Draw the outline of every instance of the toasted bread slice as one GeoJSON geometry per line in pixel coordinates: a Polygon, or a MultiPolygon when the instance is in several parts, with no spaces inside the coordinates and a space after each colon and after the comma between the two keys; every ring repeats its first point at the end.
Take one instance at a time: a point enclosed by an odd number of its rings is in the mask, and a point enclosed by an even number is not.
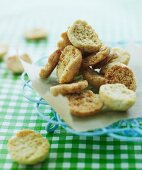
{"type": "Polygon", "coordinates": [[[53,85],[50,89],[50,92],[55,96],[60,95],[58,94],[63,94],[63,95],[67,94],[80,93],[86,88],[87,88],[88,84],[89,83],[85,80],[77,82],[76,82],[69,84],[62,84],[54,86],[53,85]]]}
{"type": "Polygon", "coordinates": [[[84,70],[83,71],[83,78],[88,81],[89,84],[97,88],[98,88],[102,85],[106,83],[106,80],[103,75],[99,74],[98,72],[93,70],[94,69],[88,68],[84,70]]]}
{"type": "Polygon", "coordinates": [[[125,85],[121,84],[104,84],[106,85],[102,85],[100,88],[99,94],[101,99],[107,107],[108,106],[110,109],[114,110],[119,111],[125,111],[129,109],[133,104],[134,106],[134,104],[136,100],[136,95],[134,91],[128,89],[125,85]]]}
{"type": "Polygon", "coordinates": [[[48,140],[44,138],[39,134],[31,130],[26,129],[18,132],[15,137],[10,138],[8,142],[8,150],[11,156],[14,161],[19,163],[21,164],[25,164],[29,165],[36,164],[43,161],[47,156],[49,151],[50,146],[48,140]]]}
{"type": "Polygon", "coordinates": [[[111,59],[112,61],[112,57],[113,56],[109,55],[101,61],[96,64],[93,66],[91,67],[94,69],[100,69],[106,65],[110,62],[111,59]]]}
{"type": "Polygon", "coordinates": [[[61,51],[59,50],[54,51],[50,56],[49,55],[48,61],[44,68],[41,69],[39,74],[41,78],[46,79],[44,78],[48,78],[58,63],[61,53],[61,51]]]}
{"type": "Polygon", "coordinates": [[[90,52],[94,52],[99,50],[101,46],[101,42],[98,37],[98,36],[93,28],[89,25],[88,24],[87,22],[80,20],[75,21],[69,28],[67,32],[68,36],[68,37],[70,41],[74,46],[78,48],[82,51],[90,52]]]}
{"type": "Polygon", "coordinates": [[[69,45],[65,47],[61,55],[57,66],[57,70],[56,71],[59,83],[63,84],[64,83],[69,83],[73,81],[75,76],[78,74],[82,61],[82,55],[80,51],[81,50],[79,50],[73,46],[71,45],[69,45]]]}
{"type": "Polygon", "coordinates": [[[110,51],[109,47],[108,47],[104,45],[100,48],[99,52],[95,53],[92,54],[84,58],[83,57],[83,62],[82,63],[83,67],[95,66],[96,65],[102,61],[106,58],[108,57],[106,56],[108,56],[110,51]]]}
{"type": "Polygon", "coordinates": [[[135,91],[136,89],[136,80],[133,72],[130,68],[123,64],[118,62],[114,62],[116,63],[111,63],[107,69],[106,68],[105,74],[104,76],[107,81],[108,84],[112,84],[119,83],[124,84],[128,89],[133,90],[135,91]]]}
{"type": "Polygon", "coordinates": [[[101,110],[103,106],[103,104],[98,94],[95,94],[91,91],[89,90],[87,90],[81,93],[82,94],[77,94],[67,95],[68,99],[69,99],[69,103],[72,115],[79,117],[81,117],[92,116],[101,111],[101,110]]]}

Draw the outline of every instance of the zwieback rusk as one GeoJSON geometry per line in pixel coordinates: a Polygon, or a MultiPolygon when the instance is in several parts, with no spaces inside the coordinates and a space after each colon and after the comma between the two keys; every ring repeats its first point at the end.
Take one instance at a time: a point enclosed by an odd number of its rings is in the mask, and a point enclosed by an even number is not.
{"type": "Polygon", "coordinates": [[[129,109],[136,101],[136,93],[133,91],[128,89],[125,85],[117,83],[118,84],[106,84],[101,86],[99,92],[100,97],[104,104],[111,109],[117,111],[125,111],[129,109]]]}
{"type": "Polygon", "coordinates": [[[74,46],[78,48],[82,51],[89,52],[94,52],[99,50],[101,46],[101,44],[102,44],[95,31],[87,22],[80,20],[78,20],[74,22],[69,28],[67,32],[68,37],[70,41],[74,46]]]}
{"type": "Polygon", "coordinates": [[[62,52],[61,56],[60,54],[59,63],[58,61],[56,72],[59,83],[63,84],[64,83],[69,83],[73,81],[75,76],[77,75],[81,66],[82,60],[82,55],[80,51],[81,50],[79,50],[75,47],[71,45],[67,45],[69,46],[66,46],[62,52]]]}

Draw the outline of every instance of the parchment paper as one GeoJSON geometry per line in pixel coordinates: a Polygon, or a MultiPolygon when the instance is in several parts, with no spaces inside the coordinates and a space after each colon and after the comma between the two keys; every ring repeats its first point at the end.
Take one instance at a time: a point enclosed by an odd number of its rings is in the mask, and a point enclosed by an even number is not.
{"type": "Polygon", "coordinates": [[[52,77],[47,80],[41,80],[39,77],[39,72],[40,68],[37,66],[33,64],[29,64],[23,61],[21,61],[25,70],[26,71],[32,83],[33,88],[39,95],[40,96],[47,101],[67,124],[75,130],[78,131],[85,131],[92,130],[105,127],[113,123],[122,119],[126,119],[133,118],[142,117],[142,65],[142,46],[132,45],[128,45],[126,49],[129,51],[132,57],[131,58],[129,66],[132,68],[135,74],[137,82],[137,92],[136,90],[137,99],[136,104],[130,109],[126,112],[111,112],[111,111],[99,113],[92,117],[86,118],[79,118],[72,116],[69,109],[68,102],[67,98],[60,95],[56,97],[55,97],[51,95],[49,90],[50,86],[56,84],[55,77],[52,77]]]}

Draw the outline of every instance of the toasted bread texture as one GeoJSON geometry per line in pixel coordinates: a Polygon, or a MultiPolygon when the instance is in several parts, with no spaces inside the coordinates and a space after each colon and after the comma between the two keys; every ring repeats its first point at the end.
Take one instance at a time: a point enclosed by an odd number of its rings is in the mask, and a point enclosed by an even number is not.
{"type": "Polygon", "coordinates": [[[78,48],[82,51],[90,52],[94,52],[99,50],[101,46],[101,42],[99,38],[98,37],[98,36],[93,28],[89,25],[88,24],[87,22],[80,20],[78,20],[74,22],[69,28],[67,32],[68,36],[68,37],[70,41],[74,46],[78,48]]]}
{"type": "Polygon", "coordinates": [[[88,90],[87,90],[79,94],[66,95],[68,96],[70,108],[72,115],[79,117],[81,117],[92,116],[101,111],[101,110],[103,106],[103,104],[98,94],[94,94],[92,91],[88,90]]]}
{"type": "Polygon", "coordinates": [[[21,164],[31,165],[36,164],[43,161],[47,156],[49,151],[50,146],[48,140],[44,138],[39,134],[31,130],[25,129],[26,130],[22,130],[17,133],[16,136],[13,137],[9,139],[8,144],[8,150],[13,160],[14,161],[21,164]]]}
{"type": "Polygon", "coordinates": [[[94,69],[88,68],[84,70],[83,71],[83,78],[88,81],[89,84],[97,88],[98,88],[102,85],[106,83],[106,80],[103,75],[99,74],[98,72],[93,70],[94,69]]]}
{"type": "Polygon", "coordinates": [[[94,53],[84,58],[83,59],[83,64],[82,62],[83,67],[94,66],[101,62],[102,61],[106,58],[108,57],[106,56],[108,56],[110,51],[109,47],[108,47],[104,45],[103,45],[97,53],[94,53]]]}
{"type": "Polygon", "coordinates": [[[106,79],[108,84],[112,84],[119,83],[124,84],[128,89],[133,90],[135,91],[136,89],[136,79],[133,72],[130,68],[125,65],[121,63],[114,63],[110,65],[105,72],[104,78],[105,77],[106,79]]]}
{"type": "Polygon", "coordinates": [[[79,50],[73,46],[71,45],[67,45],[69,46],[66,46],[62,52],[62,54],[60,56],[59,61],[58,63],[56,72],[59,83],[63,84],[64,83],[69,83],[73,81],[75,76],[77,75],[81,66],[82,60],[82,55],[80,51],[81,50],[79,50]]]}
{"type": "Polygon", "coordinates": [[[50,89],[50,93],[51,91],[52,95],[56,96],[60,94],[64,95],[67,94],[80,93],[85,89],[87,88],[88,84],[89,83],[85,80],[81,81],[80,81],[69,84],[62,84],[54,86],[53,85],[50,89]]]}
{"type": "Polygon", "coordinates": [[[49,77],[52,72],[55,68],[59,61],[60,55],[61,55],[61,51],[59,49],[55,51],[49,56],[47,64],[42,68],[41,69],[39,74],[40,78],[44,79],[49,77]]]}

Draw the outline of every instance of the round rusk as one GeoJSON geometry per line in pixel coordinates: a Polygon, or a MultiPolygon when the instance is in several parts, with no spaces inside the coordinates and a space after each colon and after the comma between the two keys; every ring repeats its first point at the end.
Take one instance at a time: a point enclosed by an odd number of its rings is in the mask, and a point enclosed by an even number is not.
{"type": "Polygon", "coordinates": [[[25,129],[27,130],[22,130],[15,134],[17,135],[9,139],[8,144],[8,150],[10,154],[12,159],[16,162],[21,164],[25,164],[29,165],[36,164],[43,161],[47,156],[49,151],[49,147],[50,147],[48,140],[42,137],[42,135],[35,132],[31,130],[25,129]]]}
{"type": "Polygon", "coordinates": [[[89,84],[97,88],[99,88],[101,85],[106,84],[106,80],[103,75],[100,74],[96,71],[88,67],[88,68],[83,70],[82,75],[83,73],[83,78],[88,81],[89,84]]]}
{"type": "Polygon", "coordinates": [[[134,91],[128,89],[125,85],[117,83],[118,84],[106,84],[101,86],[99,92],[100,97],[104,104],[113,110],[118,111],[124,111],[128,110],[131,106],[133,106],[136,101],[136,95],[134,91]]]}
{"type": "Polygon", "coordinates": [[[136,89],[136,80],[135,76],[133,72],[130,68],[123,64],[118,62],[116,62],[108,64],[109,67],[107,69],[104,76],[106,79],[108,84],[112,84],[119,83],[124,84],[128,89],[133,90],[135,91],[136,89]]]}
{"type": "Polygon", "coordinates": [[[58,49],[59,50],[56,50],[49,56],[47,64],[42,68],[41,69],[39,74],[40,78],[44,79],[49,77],[55,68],[58,63],[61,53],[62,52],[58,49]]]}
{"type": "Polygon", "coordinates": [[[93,116],[94,115],[101,111],[102,107],[103,107],[103,103],[100,99],[99,95],[98,94],[94,94],[91,90],[87,90],[79,94],[73,94],[67,95],[68,99],[69,99],[69,103],[72,116],[73,115],[79,117],[93,116]]]}
{"type": "Polygon", "coordinates": [[[108,56],[110,51],[109,47],[108,47],[104,45],[102,45],[102,46],[98,52],[97,53],[93,53],[89,55],[88,56],[83,58],[83,62],[82,63],[83,67],[95,66],[96,65],[102,61],[106,58],[108,57],[106,56],[108,56]]]}
{"type": "Polygon", "coordinates": [[[52,94],[52,95],[56,96],[60,94],[64,94],[63,95],[67,94],[80,93],[86,88],[87,88],[88,84],[89,83],[85,80],[81,80],[83,81],[74,82],[70,84],[62,84],[50,87],[50,91],[52,94]]]}
{"type": "Polygon", "coordinates": [[[74,46],[78,48],[82,51],[89,52],[94,52],[99,50],[101,46],[101,42],[98,37],[98,36],[93,28],[89,25],[88,24],[87,22],[80,20],[78,20],[74,22],[69,28],[67,32],[68,36],[68,37],[70,41],[74,46]]]}
{"type": "Polygon", "coordinates": [[[64,83],[69,83],[73,81],[75,76],[77,75],[81,66],[82,60],[82,55],[80,51],[81,50],[79,50],[73,46],[71,45],[67,45],[69,46],[66,46],[62,52],[62,54],[60,56],[59,61],[57,65],[57,71],[56,69],[57,76],[59,83],[63,84],[64,83]]]}

